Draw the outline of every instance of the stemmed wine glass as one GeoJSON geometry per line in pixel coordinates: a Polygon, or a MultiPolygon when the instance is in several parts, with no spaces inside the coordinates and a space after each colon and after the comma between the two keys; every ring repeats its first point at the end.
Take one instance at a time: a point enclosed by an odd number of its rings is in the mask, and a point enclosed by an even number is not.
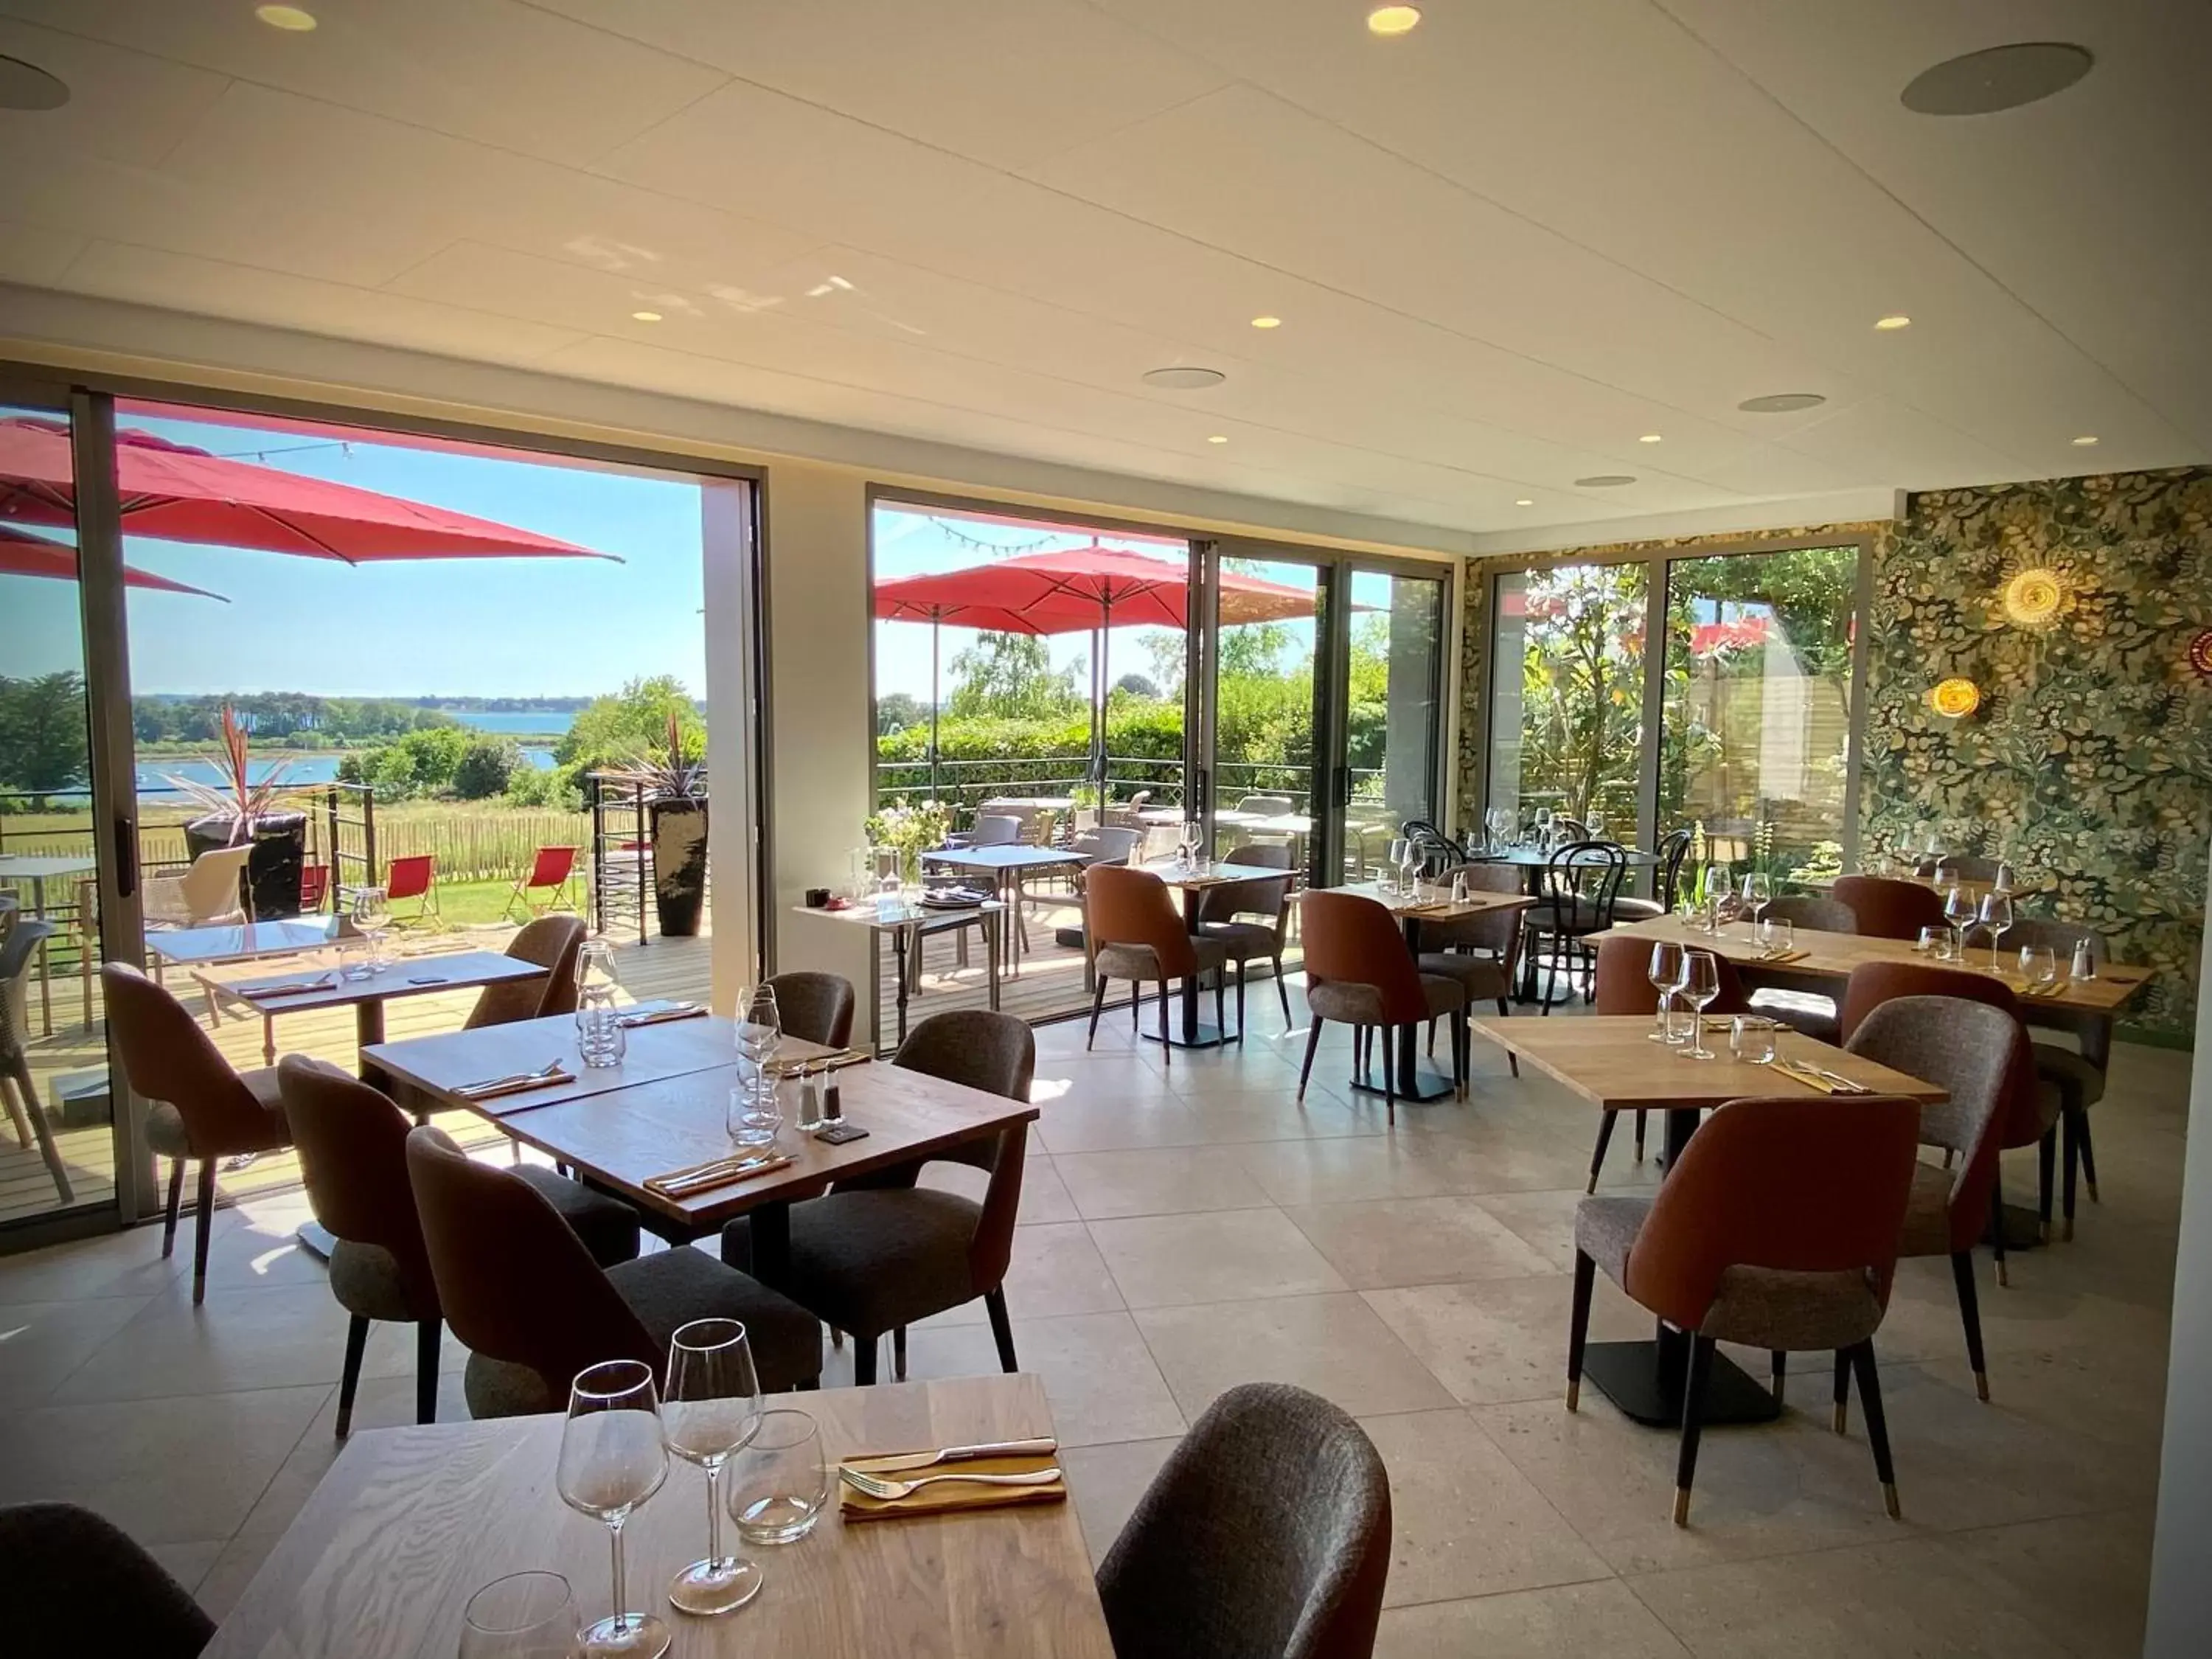
{"type": "Polygon", "coordinates": [[[1198,863],[1203,842],[1203,829],[1200,822],[1185,821],[1181,827],[1178,848],[1178,863],[1186,867],[1191,867],[1198,863]]]}
{"type": "Polygon", "coordinates": [[[366,886],[355,890],[351,915],[356,928],[368,943],[371,974],[386,972],[382,944],[389,930],[391,920],[387,890],[380,886],[366,886]]]}
{"type": "Polygon", "coordinates": [[[1711,952],[1695,950],[1684,951],[1680,979],[1675,989],[1693,1009],[1690,1047],[1683,1051],[1685,1057],[1698,1060],[1716,1058],[1715,1052],[1703,1046],[1704,1011],[1719,994],[1719,983],[1716,960],[1711,952]]]}
{"type": "Polygon", "coordinates": [[[1976,908],[1970,895],[1955,880],[1948,890],[1942,912],[1954,935],[1954,957],[1961,963],[1965,963],[1966,937],[1976,917],[1976,908]]]}
{"type": "Polygon", "coordinates": [[[760,1589],[762,1575],[757,1565],[741,1556],[723,1553],[720,1477],[726,1461],[750,1443],[760,1429],[762,1409],[760,1386],[744,1323],[725,1317],[691,1322],[678,1328],[672,1338],[662,1419],[666,1450],[706,1470],[708,1518],[708,1554],[682,1570],[672,1583],[668,1600],[680,1611],[705,1617],[726,1613],[747,1603],[760,1589]]]}
{"type": "Polygon", "coordinates": [[[568,1505],[606,1524],[611,1534],[612,1613],[584,1631],[582,1652],[590,1659],[657,1659],[671,1644],[670,1627],[656,1615],[628,1611],[622,1528],[633,1512],[659,1490],[667,1476],[667,1457],[655,1383],[649,1366],[639,1360],[605,1361],[581,1371],[574,1381],[556,1474],[558,1493],[568,1505]]]}
{"type": "Polygon", "coordinates": [[[2014,920],[2012,899],[2008,892],[1993,890],[1984,896],[1978,917],[1983,926],[1990,930],[1991,943],[1991,968],[1993,971],[2001,971],[2000,942],[2003,934],[2013,927],[2014,920]]]}
{"type": "MultiPolygon", "coordinates": [[[[768,1109],[774,1097],[777,1083],[769,1070],[781,1038],[781,1014],[774,988],[763,982],[740,1000],[740,1014],[735,1038],[737,1051],[743,1063],[740,1087],[749,1091],[753,1109],[740,1115],[752,1128],[774,1121],[768,1109]]],[[[750,1144],[759,1144],[763,1138],[757,1135],[740,1136],[750,1144]]],[[[773,1141],[772,1126],[764,1139],[773,1141]]]]}
{"type": "Polygon", "coordinates": [[[1405,896],[1417,896],[1426,860],[1421,842],[1408,837],[1405,842],[1399,867],[1400,891],[1405,896]]]}
{"type": "Polygon", "coordinates": [[[1402,872],[1407,862],[1411,843],[1407,837],[1392,838],[1389,843],[1385,884],[1394,888],[1402,879],[1402,872]]]}
{"type": "Polygon", "coordinates": [[[1486,812],[1486,825],[1489,845],[1488,849],[1493,853],[1504,851],[1510,845],[1517,822],[1517,815],[1514,809],[1502,806],[1492,806],[1486,812]]]}
{"type": "Polygon", "coordinates": [[[1750,912],[1755,936],[1758,923],[1773,896],[1771,877],[1765,872],[1754,871],[1745,874],[1741,879],[1741,896],[1743,907],[1750,912]]]}
{"type": "Polygon", "coordinates": [[[1662,940],[1653,945],[1648,971],[1649,981],[1659,993],[1656,1022],[1656,1027],[1648,1039],[1670,1044],[1674,1041],[1671,1016],[1674,995],[1681,981],[1683,947],[1676,942],[1662,940]]]}

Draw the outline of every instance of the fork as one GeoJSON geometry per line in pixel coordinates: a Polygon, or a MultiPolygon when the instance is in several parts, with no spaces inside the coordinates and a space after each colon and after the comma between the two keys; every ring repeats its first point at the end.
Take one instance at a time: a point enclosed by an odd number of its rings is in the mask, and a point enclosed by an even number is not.
{"type": "Polygon", "coordinates": [[[1062,1479],[1062,1471],[1055,1466],[1032,1472],[1012,1474],[948,1474],[927,1476],[908,1480],[890,1480],[842,1465],[839,1473],[843,1480],[863,1494],[884,1501],[897,1501],[911,1496],[925,1486],[940,1482],[956,1482],[998,1486],[1030,1486],[1046,1485],[1062,1479]]]}
{"type": "Polygon", "coordinates": [[[455,1086],[454,1092],[465,1095],[476,1094],[551,1077],[562,1067],[558,1056],[535,1072],[514,1073],[455,1086]]]}

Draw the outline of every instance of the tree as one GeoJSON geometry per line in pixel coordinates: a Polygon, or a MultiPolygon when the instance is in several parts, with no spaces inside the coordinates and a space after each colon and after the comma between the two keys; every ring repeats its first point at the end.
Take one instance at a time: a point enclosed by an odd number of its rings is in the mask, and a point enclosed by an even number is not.
{"type": "Polygon", "coordinates": [[[82,787],[88,778],[88,748],[84,682],[76,672],[64,671],[18,680],[0,676],[0,785],[39,793],[82,787]]]}
{"type": "Polygon", "coordinates": [[[914,726],[927,724],[929,713],[929,706],[908,692],[894,692],[878,697],[876,702],[878,735],[888,735],[914,726]]]}
{"type": "Polygon", "coordinates": [[[523,765],[520,747],[510,738],[485,735],[469,739],[453,772],[452,784],[455,795],[461,799],[482,799],[505,793],[517,769],[523,765]]]}
{"type": "Polygon", "coordinates": [[[556,758],[563,767],[586,770],[640,759],[654,745],[665,744],[666,724],[671,712],[678,717],[687,755],[704,751],[706,726],[682,681],[675,675],[629,680],[619,694],[598,697],[578,714],[556,750],[556,758]]]}
{"type": "Polygon", "coordinates": [[[1133,672],[1123,675],[1115,681],[1112,690],[1115,693],[1149,700],[1159,700],[1161,696],[1160,690],[1154,681],[1144,675],[1133,672]]]}
{"type": "Polygon", "coordinates": [[[1155,629],[1140,635],[1136,643],[1150,662],[1152,680],[1161,689],[1160,696],[1180,702],[1187,659],[1187,642],[1185,634],[1155,629]]]}
{"type": "Polygon", "coordinates": [[[956,686],[945,706],[947,714],[958,718],[1044,719],[1081,707],[1073,666],[1056,672],[1052,669],[1046,641],[1041,635],[987,632],[980,635],[975,644],[957,654],[951,665],[956,686]]]}

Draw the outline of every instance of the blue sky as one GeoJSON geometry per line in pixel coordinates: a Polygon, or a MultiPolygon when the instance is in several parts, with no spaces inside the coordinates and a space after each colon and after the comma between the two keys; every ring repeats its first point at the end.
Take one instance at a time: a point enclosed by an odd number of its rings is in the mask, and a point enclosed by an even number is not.
{"type": "MultiPolygon", "coordinates": [[[[341,446],[319,436],[129,416],[122,422],[215,453],[455,509],[623,556],[626,563],[561,559],[433,561],[361,565],[125,537],[129,563],[227,596],[231,603],[132,590],[129,599],[133,690],[138,693],[293,690],[333,696],[588,696],[616,689],[625,678],[672,672],[703,696],[700,488],[688,479],[649,477],[530,459],[509,460],[361,441],[341,446]]],[[[0,577],[0,608],[9,614],[0,672],[15,676],[82,665],[75,586],[59,581],[0,577]]]]}

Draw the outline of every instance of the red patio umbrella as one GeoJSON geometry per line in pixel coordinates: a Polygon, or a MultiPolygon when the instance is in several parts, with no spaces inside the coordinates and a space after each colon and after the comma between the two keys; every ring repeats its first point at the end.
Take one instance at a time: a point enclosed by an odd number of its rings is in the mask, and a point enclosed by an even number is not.
{"type": "MultiPolygon", "coordinates": [[[[123,529],[129,534],[359,563],[375,561],[517,556],[618,558],[534,532],[374,491],[216,456],[132,428],[118,432],[114,456],[123,529]]],[[[74,471],[69,429],[64,423],[33,416],[0,419],[0,521],[70,527],[75,524],[74,471]]]]}
{"type": "MultiPolygon", "coordinates": [[[[76,581],[78,578],[77,554],[73,547],[0,526],[0,575],[22,575],[76,581]]],[[[123,569],[126,586],[203,597],[229,603],[226,597],[174,580],[126,564],[123,569]]]]}

